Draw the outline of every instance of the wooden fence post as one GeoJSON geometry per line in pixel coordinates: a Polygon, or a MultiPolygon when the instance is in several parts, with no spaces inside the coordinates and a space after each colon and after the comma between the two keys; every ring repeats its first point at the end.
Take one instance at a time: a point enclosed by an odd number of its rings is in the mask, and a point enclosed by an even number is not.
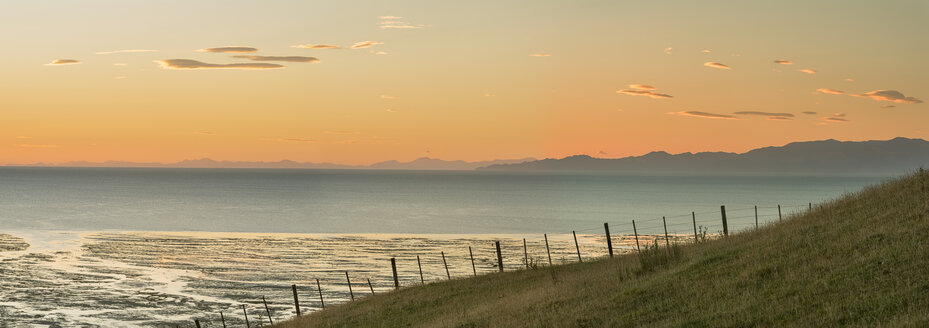
{"type": "Polygon", "coordinates": [[[367,281],[371,291],[372,295],[376,294],[375,293],[373,286],[373,285],[370,280],[370,278],[367,278],[367,281]]]}
{"type": "Polygon", "coordinates": [[[443,264],[445,268],[447,275],[447,277],[450,281],[450,274],[447,263],[446,258],[444,254],[444,251],[441,251],[441,255],[443,260],[443,264]]]}
{"type": "Polygon", "coordinates": [[[639,252],[641,252],[639,241],[639,240],[636,227],[635,222],[636,221],[632,220],[632,224],[633,226],[636,243],[638,253],[639,252]]]}
{"type": "Polygon", "coordinates": [[[499,240],[495,242],[496,248],[498,262],[499,270],[501,272],[505,271],[504,270],[502,256],[500,244],[499,240]]]}
{"type": "Polygon", "coordinates": [[[574,231],[572,231],[576,247],[579,262],[583,262],[581,256],[581,254],[579,248],[579,244],[576,236],[576,232],[574,231]]]}
{"type": "Polygon", "coordinates": [[[262,296],[262,300],[268,316],[269,322],[272,326],[273,324],[273,322],[270,310],[264,296],[262,296]]]}
{"type": "Polygon", "coordinates": [[[395,289],[399,289],[399,284],[398,275],[397,271],[395,258],[391,258],[390,260],[393,274],[393,277],[395,285],[395,289]]]}
{"type": "Polygon", "coordinates": [[[250,325],[247,314],[246,307],[243,303],[241,306],[242,306],[243,312],[245,319],[247,327],[248,328],[250,328],[250,325]]]}
{"type": "Polygon", "coordinates": [[[778,211],[779,221],[783,220],[782,219],[782,215],[781,208],[780,204],[777,205],[778,211]]]}
{"type": "Polygon", "coordinates": [[[668,248],[669,252],[670,250],[670,246],[669,237],[666,226],[666,220],[664,216],[662,218],[664,229],[666,240],[666,244],[668,248]]]}
{"type": "Polygon", "coordinates": [[[725,207],[724,205],[721,205],[721,214],[722,218],[723,230],[724,236],[728,237],[728,228],[726,212],[725,207]]]}
{"type": "Polygon", "coordinates": [[[424,278],[422,269],[421,264],[420,257],[421,256],[417,255],[417,262],[421,279],[421,284],[424,285],[424,278]]]}
{"type": "Polygon", "coordinates": [[[316,280],[318,292],[321,304],[321,308],[325,309],[325,305],[322,292],[320,283],[318,277],[316,280]]]}
{"type": "Polygon", "coordinates": [[[694,232],[695,243],[697,243],[699,242],[698,235],[697,227],[695,219],[695,212],[692,212],[692,217],[694,232]]]}
{"type": "Polygon", "coordinates": [[[609,255],[612,259],[613,256],[613,249],[611,239],[611,235],[609,229],[608,223],[605,222],[604,225],[605,232],[607,243],[609,254],[609,255]]]}
{"type": "Polygon", "coordinates": [[[353,291],[349,275],[348,271],[345,272],[345,273],[348,286],[350,293],[351,302],[352,301],[354,301],[354,298],[353,291]]]}
{"type": "Polygon", "coordinates": [[[549,244],[547,237],[547,234],[544,234],[546,249],[549,261],[550,267],[554,266],[553,265],[550,251],[549,244]]]}
{"type": "Polygon", "coordinates": [[[226,328],[226,324],[224,319],[224,315],[222,311],[220,311],[221,318],[221,322],[223,326],[223,328],[226,328]]]}
{"type": "Polygon", "coordinates": [[[755,221],[756,225],[756,229],[757,229],[759,224],[758,223],[758,209],[756,204],[754,207],[755,221]]]}
{"type": "Polygon", "coordinates": [[[297,289],[295,283],[293,286],[292,284],[292,289],[295,305],[296,312],[297,316],[300,316],[301,314],[300,306],[299,305],[297,289]]]}
{"type": "Polygon", "coordinates": [[[528,256],[527,245],[526,240],[527,239],[523,238],[524,246],[524,258],[525,268],[528,269],[529,269],[528,256]]]}
{"type": "Polygon", "coordinates": [[[476,268],[472,250],[471,246],[468,247],[472,266],[473,274],[475,277],[476,275],[476,268]]]}
{"type": "Polygon", "coordinates": [[[200,323],[198,319],[193,320],[195,321],[195,324],[196,328],[201,328],[201,327],[200,323]]]}

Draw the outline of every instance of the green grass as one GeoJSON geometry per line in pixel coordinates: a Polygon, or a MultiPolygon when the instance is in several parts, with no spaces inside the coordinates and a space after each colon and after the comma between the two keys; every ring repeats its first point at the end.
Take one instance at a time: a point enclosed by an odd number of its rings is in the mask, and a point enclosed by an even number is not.
{"type": "Polygon", "coordinates": [[[547,267],[440,282],[378,295],[333,307],[273,326],[284,327],[591,327],[653,326],[694,327],[797,326],[929,326],[929,172],[923,171],[873,187],[815,207],[812,211],[759,229],[694,245],[673,246],[670,252],[664,247],[613,258],[554,267],[554,273],[547,267]]]}

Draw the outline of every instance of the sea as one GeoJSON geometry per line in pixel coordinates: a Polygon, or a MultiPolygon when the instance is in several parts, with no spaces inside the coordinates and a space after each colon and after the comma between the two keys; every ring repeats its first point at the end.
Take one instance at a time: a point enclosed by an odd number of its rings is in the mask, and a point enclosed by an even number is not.
{"type": "Polygon", "coordinates": [[[303,313],[395,289],[390,260],[394,258],[402,287],[499,271],[495,243],[500,242],[504,270],[523,269],[607,256],[606,224],[616,253],[633,252],[638,244],[693,241],[695,234],[713,236],[722,233],[722,211],[725,206],[728,232],[733,233],[774,223],[892,176],[837,176],[563,173],[450,171],[11,167],[0,167],[0,327],[192,327],[195,319],[207,327],[244,325],[246,314],[252,326],[283,320],[296,314],[294,289],[303,313]]]}

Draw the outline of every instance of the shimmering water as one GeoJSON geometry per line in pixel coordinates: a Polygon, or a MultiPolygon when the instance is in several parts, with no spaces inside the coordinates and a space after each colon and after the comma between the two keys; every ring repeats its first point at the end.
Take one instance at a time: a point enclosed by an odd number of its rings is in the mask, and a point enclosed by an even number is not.
{"type": "Polygon", "coordinates": [[[682,241],[692,237],[694,220],[711,234],[721,230],[719,205],[726,205],[732,231],[755,225],[754,206],[759,206],[758,224],[778,220],[777,204],[785,215],[803,210],[808,206],[882,180],[877,177],[569,175],[466,172],[132,169],[0,168],[0,326],[83,326],[128,327],[189,324],[196,317],[217,327],[220,310],[230,324],[243,324],[241,305],[246,304],[251,322],[268,319],[260,298],[265,295],[274,319],[293,316],[291,284],[297,284],[305,311],[320,307],[315,279],[319,279],[327,305],[350,299],[344,272],[349,272],[356,298],[393,288],[388,258],[397,257],[403,286],[421,282],[415,256],[420,256],[426,282],[447,278],[440,252],[444,252],[452,278],[496,270],[493,241],[501,240],[506,268],[524,267],[523,237],[532,263],[547,263],[542,233],[548,233],[555,263],[577,261],[571,231],[577,231],[583,257],[604,256],[603,222],[609,222],[619,252],[634,248],[631,223],[634,218],[644,243],[663,231],[662,216],[666,216],[669,233],[682,241]],[[471,268],[469,245],[475,257],[475,269],[471,268]]]}

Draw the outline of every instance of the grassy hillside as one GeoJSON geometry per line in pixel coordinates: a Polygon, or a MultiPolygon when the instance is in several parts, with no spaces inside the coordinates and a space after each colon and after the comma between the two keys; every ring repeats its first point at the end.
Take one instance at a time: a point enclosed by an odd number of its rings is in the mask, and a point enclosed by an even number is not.
{"type": "Polygon", "coordinates": [[[929,172],[923,171],[814,207],[811,212],[774,225],[719,240],[667,249],[584,263],[546,268],[503,273],[430,284],[377,295],[284,322],[274,327],[486,327],[509,326],[678,326],[695,327],[738,326],[929,326],[929,172]]]}

